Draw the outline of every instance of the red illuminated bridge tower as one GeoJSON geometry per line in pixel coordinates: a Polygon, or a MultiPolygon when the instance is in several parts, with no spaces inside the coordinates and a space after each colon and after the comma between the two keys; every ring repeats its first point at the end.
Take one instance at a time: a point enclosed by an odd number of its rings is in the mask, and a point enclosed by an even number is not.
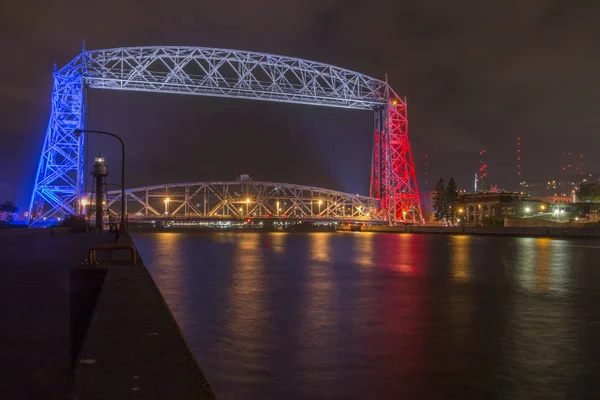
{"type": "Polygon", "coordinates": [[[406,100],[401,99],[388,87],[387,104],[375,110],[374,119],[374,135],[371,174],[370,196],[381,199],[381,209],[385,219],[391,226],[401,222],[407,222],[422,223],[422,213],[415,170],[408,138],[408,125],[406,100]]]}
{"type": "MultiPolygon", "coordinates": [[[[120,90],[222,97],[367,110],[374,112],[374,128],[370,193],[372,204],[379,205],[368,210],[361,206],[359,211],[364,218],[374,218],[392,225],[405,222],[422,223],[422,216],[416,177],[408,137],[406,100],[398,96],[386,82],[349,70],[309,60],[256,52],[198,47],[157,46],[153,47],[133,47],[93,50],[85,49],[64,67],[55,71],[50,117],[40,157],[29,209],[30,224],[36,224],[48,218],[56,218],[78,213],[81,203],[85,196],[85,135],[86,89],[120,90]],[[75,135],[76,131],[83,131],[82,135],[75,135]]],[[[318,199],[300,199],[294,205],[299,209],[318,199]]],[[[123,191],[127,197],[134,196],[131,189],[123,191]]],[[[121,202],[121,198],[113,198],[112,202],[121,202]]]]}

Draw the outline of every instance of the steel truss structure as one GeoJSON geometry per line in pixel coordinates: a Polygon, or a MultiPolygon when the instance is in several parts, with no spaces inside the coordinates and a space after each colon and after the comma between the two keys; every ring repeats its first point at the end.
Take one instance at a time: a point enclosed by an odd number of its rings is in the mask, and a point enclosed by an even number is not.
{"type": "Polygon", "coordinates": [[[41,218],[80,213],[79,201],[84,191],[84,154],[85,134],[75,138],[74,129],[85,129],[85,88],[139,91],[238,98],[367,110],[375,112],[374,142],[370,192],[372,197],[381,199],[381,217],[392,225],[402,221],[422,222],[422,217],[417,184],[408,138],[405,100],[398,97],[387,83],[356,72],[312,61],[263,53],[212,48],[159,46],[83,51],[63,68],[54,72],[51,113],[38,167],[29,209],[30,224],[41,218]]]}
{"type": "MultiPolygon", "coordinates": [[[[377,212],[380,208],[379,200],[364,196],[354,195],[315,187],[278,183],[262,182],[245,180],[214,182],[197,182],[143,187],[125,190],[129,220],[168,219],[209,219],[213,220],[226,219],[267,218],[276,219],[383,222],[377,212]]],[[[120,212],[121,190],[108,192],[108,206],[111,214],[116,215],[120,212]]]]}

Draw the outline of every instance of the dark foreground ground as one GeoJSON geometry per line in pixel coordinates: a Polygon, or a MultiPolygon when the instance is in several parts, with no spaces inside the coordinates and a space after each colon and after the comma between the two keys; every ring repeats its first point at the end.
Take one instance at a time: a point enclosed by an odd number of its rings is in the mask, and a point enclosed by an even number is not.
{"type": "Polygon", "coordinates": [[[85,258],[87,250],[94,243],[114,241],[113,237],[91,237],[82,232],[53,237],[48,229],[33,233],[23,234],[4,232],[0,235],[0,380],[0,399],[64,399],[67,395],[70,372],[70,308],[69,301],[71,289],[70,272],[85,258]]]}

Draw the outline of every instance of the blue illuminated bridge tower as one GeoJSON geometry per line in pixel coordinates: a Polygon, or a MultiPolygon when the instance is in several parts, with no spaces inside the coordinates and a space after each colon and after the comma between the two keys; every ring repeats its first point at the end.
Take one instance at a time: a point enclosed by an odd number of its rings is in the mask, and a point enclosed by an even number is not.
{"type": "Polygon", "coordinates": [[[408,125],[405,99],[399,97],[386,82],[352,71],[314,61],[255,52],[195,47],[165,47],[136,47],[99,50],[84,50],[60,70],[54,70],[51,112],[37,171],[29,209],[29,223],[34,225],[43,219],[76,214],[80,213],[80,201],[84,193],[84,157],[85,135],[75,136],[75,129],[84,129],[86,108],[85,88],[154,92],[236,98],[368,110],[374,113],[370,198],[377,199],[377,207],[368,213],[391,225],[404,222],[421,223],[422,216],[415,171],[408,139],[408,125]]]}

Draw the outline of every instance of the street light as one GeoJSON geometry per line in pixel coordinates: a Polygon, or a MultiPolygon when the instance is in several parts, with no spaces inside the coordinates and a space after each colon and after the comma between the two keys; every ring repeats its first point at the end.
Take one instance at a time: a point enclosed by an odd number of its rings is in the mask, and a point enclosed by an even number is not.
{"type": "Polygon", "coordinates": [[[324,201],[320,200],[318,201],[319,209],[319,215],[321,212],[321,206],[323,202],[324,201]]]}
{"type": "Polygon", "coordinates": [[[247,198],[246,201],[246,215],[249,215],[249,205],[251,200],[249,199],[251,198],[247,198]]]}
{"type": "MultiPolygon", "coordinates": [[[[82,214],[85,214],[85,207],[87,206],[88,202],[86,198],[84,198],[80,200],[81,208],[82,206],[83,210],[82,214]]],[[[81,214],[81,209],[80,212],[81,214]]]]}
{"type": "Polygon", "coordinates": [[[168,197],[164,199],[165,207],[165,215],[168,215],[168,205],[170,201],[170,197],[169,199],[168,197]]]}
{"type": "Polygon", "coordinates": [[[526,213],[528,213],[532,210],[528,207],[526,207],[525,210],[526,213]]]}
{"type": "MultiPolygon", "coordinates": [[[[109,132],[103,131],[91,130],[79,129],[75,129],[74,133],[75,137],[79,139],[82,133],[93,133],[111,136],[119,140],[121,147],[122,151],[121,182],[121,229],[124,230],[126,229],[126,220],[125,216],[126,212],[125,206],[126,202],[125,193],[125,146],[123,141],[120,137],[115,134],[109,132]]],[[[79,198],[80,194],[78,190],[77,195],[79,198]]],[[[79,186],[79,176],[77,183],[79,186]]]]}

